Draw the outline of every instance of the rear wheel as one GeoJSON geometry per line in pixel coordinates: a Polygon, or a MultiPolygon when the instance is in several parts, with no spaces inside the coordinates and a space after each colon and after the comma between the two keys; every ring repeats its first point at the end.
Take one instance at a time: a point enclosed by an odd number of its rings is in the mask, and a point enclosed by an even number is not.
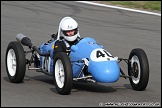
{"type": "Polygon", "coordinates": [[[21,83],[23,80],[25,75],[26,67],[25,55],[24,50],[22,46],[19,42],[15,41],[11,42],[10,42],[7,48],[6,53],[5,59],[6,65],[6,69],[9,80],[13,83],[21,83]]]}
{"type": "Polygon", "coordinates": [[[145,89],[148,83],[149,77],[149,65],[148,60],[146,54],[143,49],[137,48],[135,49],[133,49],[130,53],[129,58],[130,62],[128,64],[128,72],[129,76],[131,76],[133,77],[129,79],[130,81],[130,83],[134,90],[141,91],[145,89]]]}
{"type": "Polygon", "coordinates": [[[70,93],[72,88],[73,83],[72,68],[70,60],[68,55],[64,52],[57,52],[54,56],[54,65],[52,66],[54,66],[53,70],[54,68],[53,75],[54,79],[54,83],[59,94],[66,95],[70,93]]]}

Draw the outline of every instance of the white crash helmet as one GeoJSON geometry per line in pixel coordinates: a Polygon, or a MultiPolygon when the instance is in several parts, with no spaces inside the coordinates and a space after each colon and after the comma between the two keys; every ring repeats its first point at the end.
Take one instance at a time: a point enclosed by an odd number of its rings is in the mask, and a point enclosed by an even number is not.
{"type": "Polygon", "coordinates": [[[79,33],[78,24],[73,18],[69,17],[64,17],[61,21],[59,27],[60,25],[59,29],[60,27],[60,32],[61,34],[66,40],[71,42],[76,40],[77,37],[80,37],[79,33]],[[70,31],[68,30],[75,30],[74,35],[72,36],[68,36],[66,33],[66,31],[70,31]]]}

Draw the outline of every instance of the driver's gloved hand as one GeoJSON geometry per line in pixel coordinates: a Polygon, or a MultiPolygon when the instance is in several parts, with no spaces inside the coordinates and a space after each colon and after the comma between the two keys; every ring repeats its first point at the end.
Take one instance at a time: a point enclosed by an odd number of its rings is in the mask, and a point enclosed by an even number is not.
{"type": "Polygon", "coordinates": [[[57,34],[51,33],[51,36],[54,40],[57,39],[57,35],[59,34],[55,33],[57,34]]]}

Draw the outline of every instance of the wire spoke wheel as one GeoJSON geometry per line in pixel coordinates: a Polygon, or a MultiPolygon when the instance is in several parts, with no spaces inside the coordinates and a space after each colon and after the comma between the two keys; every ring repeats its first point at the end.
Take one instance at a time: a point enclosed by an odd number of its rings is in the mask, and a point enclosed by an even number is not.
{"type": "Polygon", "coordinates": [[[130,53],[129,58],[130,62],[128,64],[128,75],[133,77],[129,79],[130,81],[130,83],[133,89],[139,91],[140,91],[144,90],[147,86],[149,78],[149,66],[148,59],[146,55],[146,54],[143,49],[137,48],[135,49],[133,49],[130,53]]]}

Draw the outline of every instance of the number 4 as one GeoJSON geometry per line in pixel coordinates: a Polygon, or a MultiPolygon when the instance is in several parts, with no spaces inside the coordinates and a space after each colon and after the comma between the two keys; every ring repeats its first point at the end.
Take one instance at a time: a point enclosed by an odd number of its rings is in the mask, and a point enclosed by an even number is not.
{"type": "Polygon", "coordinates": [[[101,50],[96,51],[96,56],[98,59],[99,57],[105,57],[105,54],[110,57],[114,57],[112,56],[106,50],[103,50],[104,51],[104,53],[103,52],[101,52],[101,50]],[[106,53],[104,54],[104,53],[106,53]]]}
{"type": "Polygon", "coordinates": [[[99,49],[96,53],[96,57],[98,58],[102,56],[103,57],[105,57],[105,53],[104,55],[99,49]]]}

